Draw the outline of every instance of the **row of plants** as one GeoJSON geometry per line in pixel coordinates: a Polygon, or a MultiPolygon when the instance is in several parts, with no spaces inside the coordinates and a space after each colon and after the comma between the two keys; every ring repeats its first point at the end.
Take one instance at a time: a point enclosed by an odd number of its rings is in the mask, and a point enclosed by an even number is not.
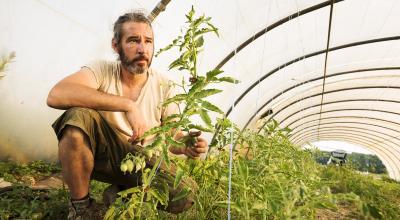
{"type": "MultiPolygon", "coordinates": [[[[231,216],[235,219],[257,219],[296,218],[307,219],[330,217],[326,212],[336,214],[331,218],[348,219],[398,219],[400,215],[400,184],[394,180],[386,179],[377,179],[372,176],[359,174],[350,167],[323,166],[312,161],[315,153],[309,150],[305,151],[289,144],[285,133],[278,129],[266,138],[261,135],[254,137],[250,150],[246,157],[247,148],[243,151],[234,150],[232,177],[231,216]]],[[[0,219],[13,219],[17,218],[36,219],[52,219],[65,218],[67,214],[68,190],[64,188],[48,190],[33,190],[21,181],[23,176],[33,176],[36,180],[59,172],[59,166],[53,163],[48,163],[41,161],[35,161],[26,165],[9,162],[0,162],[0,178],[4,178],[14,183],[13,190],[0,192],[0,219]]],[[[228,150],[222,148],[216,156],[213,152],[207,160],[196,161],[196,165],[191,176],[198,183],[194,206],[186,212],[176,215],[171,214],[158,210],[154,212],[145,211],[144,219],[215,219],[226,218],[227,214],[229,155],[228,150]]],[[[108,184],[91,181],[91,196],[100,202],[102,192],[108,184]]],[[[243,142],[245,148],[250,143],[243,142]]]]}
{"type": "Polygon", "coordinates": [[[360,201],[362,201],[362,209],[367,210],[370,215],[378,219],[398,219],[400,216],[400,183],[394,180],[387,178],[378,179],[373,175],[364,175],[357,172],[350,166],[339,168],[333,166],[329,166],[324,168],[320,175],[326,185],[330,187],[332,192],[336,194],[340,194],[353,193],[358,196],[360,201]]]}
{"type": "MultiPolygon", "coordinates": [[[[232,174],[231,187],[230,214],[233,219],[286,219],[290,218],[301,219],[323,218],[327,214],[323,211],[328,209],[330,213],[339,213],[332,218],[349,219],[398,219],[400,215],[400,184],[394,180],[384,179],[377,179],[372,176],[359,174],[351,166],[324,166],[314,162],[315,150],[304,150],[292,144],[287,137],[287,132],[271,125],[264,131],[259,134],[249,131],[242,132],[237,139],[237,149],[233,151],[232,174]]],[[[128,208],[130,203],[134,201],[138,204],[153,206],[153,209],[146,208],[146,216],[124,213],[126,218],[181,219],[218,219],[225,218],[228,214],[229,160],[229,149],[221,148],[211,153],[207,160],[192,161],[190,176],[197,182],[198,187],[196,191],[195,204],[189,211],[176,215],[168,214],[157,209],[157,204],[162,202],[156,199],[139,201],[137,196],[129,195],[131,191],[127,191],[121,194],[126,200],[116,205],[124,205],[128,208]]],[[[164,192],[164,205],[168,202],[167,191],[164,192]]],[[[120,219],[123,215],[113,216],[120,219]]]]}
{"type": "MultiPolygon", "coordinates": [[[[337,210],[340,206],[352,210],[344,217],[357,218],[376,218],[391,219],[400,216],[399,203],[392,205],[391,210],[383,211],[385,205],[378,205],[373,202],[373,196],[383,196],[370,193],[370,197],[360,197],[361,193],[369,193],[357,191],[348,186],[347,190],[331,192],[342,171],[323,167],[314,161],[315,153],[303,150],[291,143],[287,136],[290,131],[288,128],[280,129],[277,122],[272,120],[260,133],[248,130],[242,131],[223,115],[222,111],[215,105],[207,101],[209,97],[223,91],[210,87],[219,83],[238,83],[235,79],[225,76],[221,77],[223,71],[215,69],[202,74],[197,71],[197,57],[204,43],[204,34],[211,33],[219,34],[217,28],[210,23],[211,18],[203,16],[196,17],[193,7],[186,16],[187,20],[185,32],[160,52],[177,48],[181,55],[171,63],[170,68],[175,68],[189,75],[189,84],[182,80],[182,84],[176,84],[183,92],[167,100],[163,105],[176,104],[181,107],[179,113],[168,117],[161,126],[146,132],[145,136],[156,135],[155,141],[141,151],[127,155],[121,166],[122,171],[142,172],[142,184],[119,193],[120,197],[106,213],[105,219],[161,219],[165,218],[190,219],[220,219],[230,215],[235,219],[263,219],[316,218],[320,210],[337,210]],[[210,132],[214,134],[206,160],[196,160],[171,157],[168,152],[169,147],[191,147],[197,135],[188,135],[179,140],[175,138],[178,131],[188,133],[210,132]],[[184,198],[189,195],[194,195],[194,205],[190,210],[176,216],[160,211],[170,203],[184,198]],[[181,182],[190,182],[193,180],[197,183],[195,187],[188,186],[172,196],[170,190],[177,190],[181,182]],[[166,172],[171,173],[172,183],[156,177],[166,172]],[[194,123],[193,117],[199,117],[203,123],[194,123]],[[210,111],[216,116],[216,120],[211,120],[210,111]],[[233,159],[229,158],[231,149],[233,149],[233,159]],[[149,166],[142,166],[145,161],[149,166]]],[[[357,185],[358,177],[353,171],[348,171],[353,175],[346,180],[346,184],[357,185]]],[[[394,183],[393,188],[400,187],[394,183]]],[[[367,179],[364,184],[369,184],[367,179]]]]}

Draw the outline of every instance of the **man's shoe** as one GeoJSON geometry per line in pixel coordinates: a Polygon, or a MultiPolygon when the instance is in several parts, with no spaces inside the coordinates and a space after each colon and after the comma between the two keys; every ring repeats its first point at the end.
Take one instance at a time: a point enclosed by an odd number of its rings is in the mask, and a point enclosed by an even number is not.
{"type": "Polygon", "coordinates": [[[103,202],[106,207],[108,207],[115,202],[115,201],[119,195],[117,194],[122,190],[123,190],[120,186],[113,184],[109,186],[103,191],[103,202]]]}
{"type": "Polygon", "coordinates": [[[68,220],[89,220],[102,219],[105,209],[101,205],[101,204],[96,203],[95,200],[88,197],[88,198],[81,200],[74,201],[70,200],[69,205],[69,209],[68,220]]]}

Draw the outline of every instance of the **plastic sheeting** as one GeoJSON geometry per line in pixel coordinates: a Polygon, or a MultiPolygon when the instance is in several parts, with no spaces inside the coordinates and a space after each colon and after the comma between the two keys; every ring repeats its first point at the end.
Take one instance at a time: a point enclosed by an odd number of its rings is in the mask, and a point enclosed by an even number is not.
{"type": "MultiPolygon", "coordinates": [[[[256,128],[261,115],[268,109],[272,109],[274,113],[263,120],[273,119],[293,129],[291,140],[300,145],[319,140],[337,140],[358,144],[377,154],[386,166],[391,177],[400,180],[400,99],[398,95],[400,90],[400,31],[398,27],[400,18],[400,2],[396,0],[356,0],[334,1],[300,0],[256,0],[252,1],[238,0],[233,1],[223,0],[180,1],[172,0],[165,9],[154,21],[155,41],[157,48],[165,46],[179,34],[185,20],[184,14],[188,12],[193,4],[197,12],[212,17],[212,23],[219,28],[220,38],[213,36],[206,37],[205,51],[199,57],[200,73],[219,67],[228,75],[235,77],[242,82],[237,85],[226,85],[221,88],[225,91],[212,98],[239,127],[256,128]]],[[[17,51],[17,60],[11,65],[9,75],[0,81],[0,94],[3,98],[3,103],[0,107],[0,121],[18,117],[5,129],[3,124],[0,135],[7,146],[26,146],[21,152],[31,151],[36,157],[44,153],[38,149],[47,149],[48,155],[56,155],[56,142],[49,125],[60,112],[45,107],[45,98],[48,91],[55,82],[76,70],[91,59],[101,58],[114,59],[110,46],[112,24],[119,15],[131,8],[143,8],[150,12],[157,4],[157,0],[135,1],[33,1],[17,1],[5,0],[0,2],[0,26],[3,30],[0,48],[17,51]],[[32,133],[36,138],[20,138],[20,133],[32,133]],[[34,91],[21,88],[30,88],[34,85],[34,91]],[[38,124],[37,118],[43,119],[38,124]]],[[[177,51],[169,51],[154,59],[153,66],[179,81],[182,75],[176,71],[168,71],[167,66],[177,55],[177,51]]]]}

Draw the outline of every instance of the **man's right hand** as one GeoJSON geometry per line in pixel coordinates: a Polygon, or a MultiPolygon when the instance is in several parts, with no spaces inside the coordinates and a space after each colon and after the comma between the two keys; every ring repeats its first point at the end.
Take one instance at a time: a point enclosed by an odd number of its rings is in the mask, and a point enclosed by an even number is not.
{"type": "Polygon", "coordinates": [[[149,128],[147,124],[144,119],[143,115],[142,114],[139,110],[136,105],[134,105],[126,112],[126,116],[128,121],[131,126],[133,133],[131,137],[128,141],[132,143],[136,143],[139,138],[143,136],[143,135],[149,128]]]}

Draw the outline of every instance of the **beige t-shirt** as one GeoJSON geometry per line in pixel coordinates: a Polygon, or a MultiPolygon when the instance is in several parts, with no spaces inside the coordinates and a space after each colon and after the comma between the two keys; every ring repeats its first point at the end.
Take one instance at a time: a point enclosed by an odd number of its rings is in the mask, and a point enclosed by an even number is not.
{"type": "MultiPolygon", "coordinates": [[[[164,118],[172,114],[176,114],[178,111],[177,105],[171,104],[166,107],[162,107],[162,103],[167,99],[175,95],[175,91],[173,82],[149,67],[148,74],[148,78],[140,93],[140,94],[136,102],[150,128],[159,126],[164,118]]],[[[97,82],[98,90],[107,93],[122,96],[122,86],[120,74],[121,74],[121,63],[118,61],[96,61],[82,67],[83,68],[87,68],[93,72],[97,82]]],[[[106,121],[115,127],[120,131],[128,138],[132,136],[132,130],[124,112],[99,111],[106,121]]],[[[143,143],[146,145],[151,142],[151,140],[147,143],[143,143]]]]}

